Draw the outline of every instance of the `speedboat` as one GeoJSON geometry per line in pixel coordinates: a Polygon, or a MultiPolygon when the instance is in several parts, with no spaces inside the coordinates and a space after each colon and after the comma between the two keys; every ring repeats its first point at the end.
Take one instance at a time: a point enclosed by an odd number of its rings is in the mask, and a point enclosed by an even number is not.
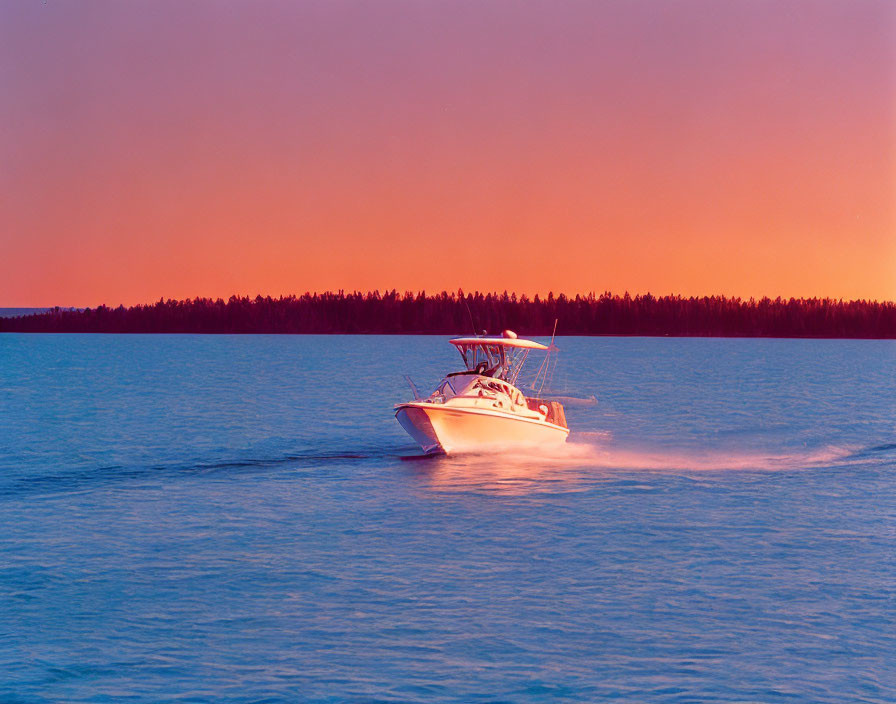
{"type": "Polygon", "coordinates": [[[415,400],[395,405],[395,415],[399,423],[427,454],[442,452],[446,454],[511,449],[565,443],[569,434],[562,403],[541,398],[539,394],[529,398],[515,385],[528,354],[531,350],[549,351],[554,348],[530,340],[520,339],[513,331],[505,330],[501,337],[465,337],[449,340],[462,357],[466,369],[447,374],[432,394],[422,399],[413,386],[415,400]]]}

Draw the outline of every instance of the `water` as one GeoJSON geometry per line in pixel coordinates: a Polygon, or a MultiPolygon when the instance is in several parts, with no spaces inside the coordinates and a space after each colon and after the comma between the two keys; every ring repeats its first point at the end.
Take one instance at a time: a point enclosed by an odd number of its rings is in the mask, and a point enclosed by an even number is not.
{"type": "Polygon", "coordinates": [[[434,702],[893,702],[896,698],[894,601],[896,497],[896,342],[884,341],[561,338],[561,366],[599,405],[568,408],[574,444],[547,455],[413,459],[416,449],[391,416],[390,405],[409,396],[402,373],[429,387],[456,358],[442,337],[5,335],[0,343],[0,701],[434,702]]]}

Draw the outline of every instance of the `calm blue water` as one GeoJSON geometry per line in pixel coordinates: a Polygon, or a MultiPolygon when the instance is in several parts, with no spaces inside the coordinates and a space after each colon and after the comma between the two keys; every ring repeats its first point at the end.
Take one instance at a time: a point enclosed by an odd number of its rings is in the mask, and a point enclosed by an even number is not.
{"type": "Polygon", "coordinates": [[[402,372],[426,388],[456,362],[442,337],[5,335],[0,346],[0,701],[363,702],[893,702],[896,698],[896,343],[883,341],[561,338],[561,372],[600,404],[567,409],[575,443],[561,452],[542,456],[406,459],[417,451],[392,417],[390,405],[409,396],[402,372]]]}

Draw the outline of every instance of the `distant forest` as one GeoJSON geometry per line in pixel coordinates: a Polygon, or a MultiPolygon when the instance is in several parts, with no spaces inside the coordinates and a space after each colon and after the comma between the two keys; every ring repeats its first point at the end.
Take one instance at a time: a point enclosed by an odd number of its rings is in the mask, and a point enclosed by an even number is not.
{"type": "Polygon", "coordinates": [[[706,297],[603,295],[529,297],[505,293],[399,293],[393,290],[385,293],[327,293],[282,297],[232,297],[228,300],[200,298],[185,301],[163,300],[153,304],[112,308],[105,306],[80,310],[54,308],[39,314],[0,319],[0,332],[177,333],[469,334],[474,331],[496,334],[507,328],[524,335],[550,335],[557,319],[559,335],[583,335],[865,338],[896,338],[896,303],[818,299],[741,299],[716,296],[706,297]]]}

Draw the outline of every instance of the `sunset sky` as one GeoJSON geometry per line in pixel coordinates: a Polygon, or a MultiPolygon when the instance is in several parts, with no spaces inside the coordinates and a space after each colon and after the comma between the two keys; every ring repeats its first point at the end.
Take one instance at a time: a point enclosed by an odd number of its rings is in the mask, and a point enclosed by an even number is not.
{"type": "Polygon", "coordinates": [[[890,0],[771,0],[403,1],[32,1],[0,4],[0,306],[131,304],[167,298],[294,293],[330,289],[594,291],[896,299],[896,4],[890,0]]]}

